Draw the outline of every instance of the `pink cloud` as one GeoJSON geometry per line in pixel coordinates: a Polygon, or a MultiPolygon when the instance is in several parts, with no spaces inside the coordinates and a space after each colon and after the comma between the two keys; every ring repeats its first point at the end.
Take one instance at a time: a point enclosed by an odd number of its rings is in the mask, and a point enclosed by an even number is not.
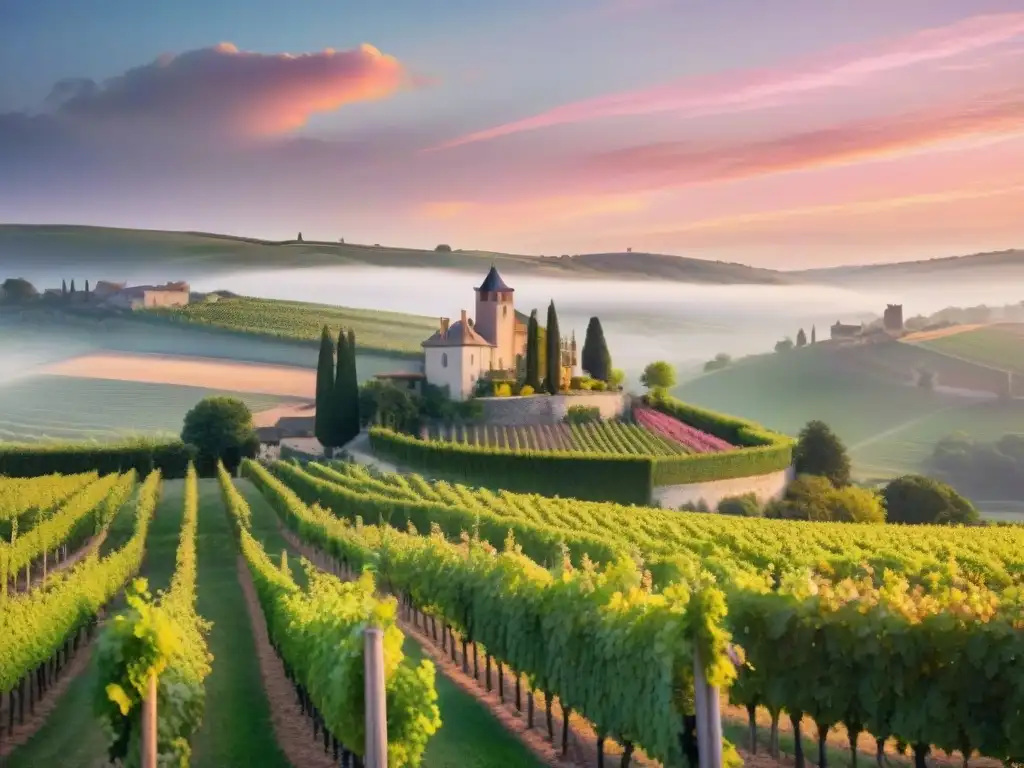
{"type": "Polygon", "coordinates": [[[278,136],[303,126],[313,114],[332,111],[350,103],[385,98],[410,81],[398,60],[367,44],[348,51],[325,50],[317,53],[268,55],[241,51],[229,42],[214,47],[195,50],[175,56],[164,56],[100,84],[85,79],[57,83],[48,102],[64,117],[135,127],[140,123],[153,127],[179,127],[205,133],[222,133],[246,137],[278,136]]]}
{"type": "Polygon", "coordinates": [[[532,117],[461,136],[435,148],[442,149],[488,140],[525,131],[616,116],[632,116],[671,112],[687,118],[761,109],[814,93],[858,84],[866,79],[924,64],[948,60],[1005,43],[1024,34],[1024,12],[975,16],[944,27],[926,30],[883,44],[822,58],[793,63],[789,67],[771,70],[758,70],[676,81],[657,86],[613,94],[563,105],[532,117]]]}
{"type": "Polygon", "coordinates": [[[955,142],[996,139],[1024,132],[1024,90],[983,94],[969,103],[908,113],[883,120],[862,121],[755,142],[660,142],[601,153],[585,159],[581,165],[587,183],[598,184],[604,181],[634,189],[650,190],[683,186],[688,184],[731,180],[897,157],[955,142]]]}

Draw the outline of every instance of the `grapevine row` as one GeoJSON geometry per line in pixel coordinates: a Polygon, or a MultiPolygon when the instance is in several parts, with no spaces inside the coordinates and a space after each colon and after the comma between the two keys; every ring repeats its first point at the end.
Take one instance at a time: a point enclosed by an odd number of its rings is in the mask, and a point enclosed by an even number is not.
{"type": "Polygon", "coordinates": [[[705,568],[717,575],[729,608],[725,625],[747,657],[730,696],[734,702],[790,714],[798,726],[805,714],[825,731],[841,722],[851,731],[901,739],[923,753],[930,745],[1002,758],[1024,755],[1024,597],[1020,585],[1021,532],[1014,529],[917,529],[911,539],[894,527],[750,520],[709,515],[685,514],[452,487],[439,483],[429,485],[436,498],[416,502],[369,491],[366,478],[349,487],[344,467],[303,469],[275,464],[274,472],[308,503],[318,502],[351,521],[385,522],[402,531],[410,524],[423,535],[436,526],[452,542],[466,530],[499,547],[510,529],[534,561],[551,563],[551,549],[563,542],[581,565],[584,552],[597,563],[614,563],[624,550],[644,553],[661,590],[700,582],[705,568]]]}
{"type": "Polygon", "coordinates": [[[336,758],[339,746],[362,758],[365,745],[365,729],[363,627],[376,626],[383,630],[389,765],[412,768],[421,764],[428,739],[441,726],[433,664],[425,659],[417,667],[403,660],[403,635],[396,624],[397,601],[376,597],[374,578],[368,573],[356,582],[344,582],[302,560],[309,586],[304,590],[293,580],[285,561],[279,569],[249,531],[250,512],[247,504],[222,466],[219,473],[225,504],[236,525],[242,554],[252,577],[273,646],[283,660],[289,677],[297,683],[301,700],[312,707],[315,721],[323,726],[326,749],[328,733],[334,738],[336,758]]]}
{"type": "Polygon", "coordinates": [[[66,658],[70,644],[82,629],[95,623],[98,612],[124,585],[141,564],[146,534],[159,492],[160,474],[155,472],[148,476],[137,494],[135,531],[123,548],[103,558],[92,554],[69,571],[54,576],[43,588],[8,598],[0,612],[0,694],[11,694],[17,687],[19,695],[19,707],[23,712],[26,687],[31,689],[39,677],[39,671],[60,653],[66,658]]]}
{"type": "Polygon", "coordinates": [[[87,485],[73,496],[50,517],[43,520],[27,533],[19,536],[15,530],[12,536],[17,537],[10,543],[0,542],[0,581],[5,592],[8,579],[16,577],[20,570],[25,569],[27,586],[30,581],[31,565],[38,560],[44,560],[43,570],[45,575],[45,555],[65,543],[73,548],[83,542],[85,538],[100,532],[110,521],[115,513],[128,498],[135,483],[135,473],[124,475],[108,475],[87,485]]]}
{"type": "Polygon", "coordinates": [[[98,474],[94,472],[76,475],[60,475],[56,474],[27,478],[12,478],[0,477],[0,538],[9,541],[13,525],[18,525],[23,530],[30,528],[32,522],[31,517],[52,510],[69,496],[97,478],[98,474]]]}
{"type": "Polygon", "coordinates": [[[205,701],[204,679],[210,674],[212,659],[205,640],[211,625],[196,612],[196,582],[197,572],[196,541],[198,522],[198,481],[194,467],[189,464],[184,482],[183,522],[176,554],[176,566],[169,589],[155,603],[149,602],[142,579],[129,593],[129,608],[108,624],[101,641],[98,700],[103,701],[102,715],[112,735],[108,749],[109,759],[133,760],[140,726],[137,708],[144,694],[149,670],[157,673],[159,712],[158,751],[161,760],[187,765],[191,751],[189,741],[202,723],[205,701]]]}
{"type": "Polygon", "coordinates": [[[306,541],[332,554],[357,571],[371,564],[389,588],[403,595],[412,605],[452,626],[466,642],[483,643],[489,657],[528,677],[532,688],[543,691],[547,700],[557,695],[565,711],[577,712],[594,724],[600,736],[641,747],[650,755],[674,765],[694,749],[693,692],[694,645],[699,644],[708,680],[719,686],[728,681],[732,667],[724,659],[728,636],[720,627],[725,608],[721,592],[711,584],[676,585],[655,595],[632,559],[624,555],[604,569],[575,569],[561,556],[555,569],[546,570],[524,555],[511,535],[500,552],[482,540],[463,535],[459,544],[450,543],[440,532],[420,537],[389,528],[347,524],[317,506],[307,507],[295,491],[256,463],[246,461],[242,470],[260,489],[289,526],[306,541]]]}

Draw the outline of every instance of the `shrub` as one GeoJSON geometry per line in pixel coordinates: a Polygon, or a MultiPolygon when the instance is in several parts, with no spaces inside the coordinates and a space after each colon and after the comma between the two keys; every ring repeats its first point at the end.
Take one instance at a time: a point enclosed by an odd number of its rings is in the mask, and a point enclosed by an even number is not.
{"type": "Polygon", "coordinates": [[[509,383],[505,382],[497,382],[493,384],[493,393],[495,397],[510,397],[512,394],[512,389],[509,383]]]}
{"type": "Polygon", "coordinates": [[[797,472],[801,474],[818,475],[828,479],[837,487],[849,485],[851,472],[850,461],[843,443],[825,423],[819,420],[814,420],[807,423],[800,433],[794,455],[797,472]]]}
{"type": "Polygon", "coordinates": [[[621,389],[625,379],[625,372],[620,369],[613,369],[608,383],[610,388],[616,390],[621,389]]]}
{"type": "Polygon", "coordinates": [[[531,396],[535,394],[534,388],[528,384],[524,384],[520,390],[519,394],[522,396],[531,396]]]}
{"type": "Polygon", "coordinates": [[[605,381],[599,380],[593,380],[590,382],[591,386],[590,388],[594,391],[602,392],[607,390],[607,385],[605,381]]]}
{"type": "Polygon", "coordinates": [[[577,376],[573,376],[570,380],[570,390],[582,390],[584,385],[585,377],[577,376]]]}
{"type": "Polygon", "coordinates": [[[761,505],[755,493],[747,493],[741,495],[726,497],[719,502],[717,509],[718,513],[731,516],[754,517],[760,517],[764,513],[761,505]]]}
{"type": "Polygon", "coordinates": [[[244,402],[233,397],[215,396],[204,398],[186,414],[182,434],[182,440],[196,447],[198,453],[196,465],[203,473],[211,475],[215,473],[218,462],[223,462],[229,472],[234,473],[243,458],[252,458],[258,453],[259,441],[255,431],[251,412],[244,402]]]}
{"type": "Polygon", "coordinates": [[[93,442],[30,444],[0,444],[0,475],[11,477],[30,477],[56,473],[73,474],[95,471],[101,474],[124,473],[133,469],[143,476],[158,468],[165,478],[184,478],[189,463],[195,459],[196,449],[174,438],[173,440],[134,440],[116,443],[97,443],[93,442]]]}
{"type": "Polygon", "coordinates": [[[649,364],[645,368],[641,377],[641,383],[649,389],[655,392],[664,392],[676,385],[676,376],[674,368],[668,363],[664,361],[657,361],[649,364]]]}
{"type": "Polygon", "coordinates": [[[784,499],[770,503],[765,510],[765,516],[772,518],[831,522],[853,522],[880,523],[885,521],[885,510],[878,494],[872,490],[850,486],[837,488],[825,477],[812,475],[800,475],[791,484],[784,499]]]}
{"type": "Polygon", "coordinates": [[[435,252],[444,253],[451,253],[452,249],[450,245],[446,244],[440,244],[435,247],[435,252]]]}
{"type": "Polygon", "coordinates": [[[977,511],[970,502],[948,485],[934,479],[918,475],[909,475],[893,479],[882,492],[890,522],[909,524],[976,524],[980,518],[977,511]]]}
{"type": "Polygon", "coordinates": [[[565,417],[565,421],[570,424],[580,424],[601,421],[601,415],[599,407],[581,405],[570,406],[565,417]]]}
{"type": "Polygon", "coordinates": [[[731,362],[731,358],[728,354],[720,353],[715,356],[715,358],[705,363],[703,368],[705,372],[709,372],[726,368],[731,362]]]}
{"type": "Polygon", "coordinates": [[[600,455],[561,451],[514,452],[473,445],[436,441],[427,442],[382,428],[375,428],[370,431],[371,445],[376,453],[435,476],[490,488],[599,501],[611,501],[628,504],[649,504],[651,492],[651,460],[647,457],[623,455],[600,455]]]}

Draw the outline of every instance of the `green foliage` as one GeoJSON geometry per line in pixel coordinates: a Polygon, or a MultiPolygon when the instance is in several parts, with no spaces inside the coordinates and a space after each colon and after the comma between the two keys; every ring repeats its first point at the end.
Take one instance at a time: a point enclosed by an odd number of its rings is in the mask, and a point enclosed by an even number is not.
{"type": "Polygon", "coordinates": [[[1007,434],[992,442],[975,441],[965,433],[956,433],[945,437],[938,441],[929,460],[930,468],[960,488],[976,494],[985,494],[984,498],[1019,498],[1024,491],[1024,435],[1007,434]]]}
{"type": "Polygon", "coordinates": [[[536,310],[532,310],[530,315],[527,327],[526,370],[525,383],[535,391],[540,390],[540,337],[536,310]]]}
{"type": "Polygon", "coordinates": [[[610,388],[617,390],[621,389],[625,380],[625,372],[621,369],[613,369],[608,382],[610,388]]]}
{"type": "Polygon", "coordinates": [[[30,302],[38,298],[40,294],[33,284],[26,280],[21,278],[6,278],[0,286],[0,304],[22,304],[30,302]]]}
{"type": "Polygon", "coordinates": [[[512,397],[512,386],[507,382],[492,382],[493,396],[498,397],[512,397]]]}
{"type": "Polygon", "coordinates": [[[520,396],[531,396],[535,394],[535,388],[529,384],[525,384],[519,391],[520,396]]]}
{"type": "Polygon", "coordinates": [[[0,694],[8,693],[32,672],[51,659],[63,645],[85,628],[94,625],[99,611],[120,590],[140,566],[149,523],[156,505],[160,487],[160,472],[153,472],[146,479],[139,491],[136,502],[135,532],[123,548],[102,558],[93,555],[84,559],[72,568],[51,578],[44,589],[36,589],[8,598],[0,611],[0,637],[3,641],[0,657],[0,694]]]}
{"type": "Polygon", "coordinates": [[[674,368],[668,363],[664,361],[656,361],[647,365],[642,373],[641,380],[642,385],[655,392],[664,392],[676,385],[676,374],[674,368]]]}
{"type": "MultiPolygon", "coordinates": [[[[391,587],[407,592],[415,605],[444,619],[511,666],[529,673],[539,688],[551,687],[577,711],[602,726],[603,707],[629,713],[635,675],[645,675],[665,649],[639,625],[620,642],[580,642],[605,616],[578,613],[587,599],[604,599],[601,587],[565,603],[545,600],[535,623],[522,600],[535,579],[483,544],[526,555],[537,563],[548,563],[563,582],[617,564],[626,550],[643,557],[658,595],[677,585],[706,585],[705,570],[714,576],[715,590],[678,606],[680,623],[700,617],[701,658],[715,663],[708,677],[728,686],[724,643],[730,636],[743,660],[728,693],[731,702],[785,710],[828,728],[840,724],[898,740],[1005,759],[1024,752],[1024,732],[1019,727],[1020,675],[1013,662],[1021,654],[1019,553],[1024,550],[1024,528],[918,526],[911,538],[895,526],[805,522],[702,515],[471,489],[344,465],[303,470],[275,464],[274,471],[308,501],[329,505],[333,514],[314,508],[280,512],[299,535],[355,567],[372,564],[391,587]],[[562,660],[547,649],[560,649],[563,636],[576,638],[576,654],[604,654],[617,647],[631,660],[628,668],[605,656],[578,667],[573,659],[564,663],[574,674],[561,676],[562,660]],[[577,570],[569,572],[540,545],[540,534],[562,536],[577,570]],[[486,551],[482,567],[504,569],[498,580],[472,568],[474,545],[486,551]],[[606,698],[590,709],[573,697],[578,689],[601,691],[606,698]],[[516,622],[511,637],[500,619],[506,612],[516,622]],[[401,533],[411,521],[421,537],[401,533]],[[359,518],[396,527],[365,526],[359,518]],[[605,670],[617,678],[604,685],[605,670]],[[510,527],[516,538],[505,545],[510,527]],[[458,571],[472,569],[465,581],[458,571]]],[[[608,606],[626,605],[629,593],[621,589],[608,606]]],[[[242,471],[260,484],[254,473],[267,473],[249,462],[242,471]]],[[[635,614],[656,623],[654,604],[635,614]]],[[[287,493],[263,490],[277,507],[287,493]]],[[[685,677],[674,688],[680,699],[688,695],[685,677]]],[[[664,702],[657,688],[645,688],[645,696],[664,702]]],[[[648,735],[629,734],[646,749],[648,735]]],[[[661,680],[673,679],[662,665],[661,680]]],[[[829,488],[822,477],[810,481],[829,488]]]]}
{"type": "Polygon", "coordinates": [[[30,444],[0,443],[0,475],[11,477],[32,477],[54,473],[73,474],[95,471],[102,474],[123,473],[133,470],[145,476],[156,468],[166,478],[179,478],[184,476],[187,466],[196,456],[195,448],[178,440],[130,440],[121,442],[99,443],[89,441],[62,443],[36,443],[30,444]]]}
{"type": "Polygon", "coordinates": [[[622,552],[610,555],[606,568],[598,568],[586,558],[576,569],[555,549],[550,572],[523,555],[535,546],[495,527],[493,534],[502,536],[500,549],[489,545],[482,529],[480,539],[464,534],[448,534],[459,543],[449,542],[436,530],[420,537],[398,531],[404,521],[392,519],[393,529],[351,525],[315,506],[307,507],[299,497],[328,494],[329,484],[313,482],[299,469],[276,465],[288,483],[282,483],[254,462],[247,462],[243,470],[261,489],[284,520],[300,537],[356,569],[369,567],[414,606],[452,625],[465,640],[481,644],[493,658],[528,676],[531,686],[557,697],[562,704],[589,719],[604,735],[638,744],[651,756],[673,766],[682,760],[678,736],[682,713],[692,711],[694,647],[699,647],[709,681],[726,687],[733,674],[731,665],[724,661],[729,634],[723,627],[726,606],[721,591],[709,582],[673,585],[656,594],[634,560],[622,552]],[[298,495],[289,487],[293,482],[302,484],[298,495]]]}
{"type": "Polygon", "coordinates": [[[221,396],[206,397],[186,414],[182,434],[183,441],[197,448],[197,465],[203,475],[212,474],[218,462],[223,461],[233,472],[243,458],[256,456],[260,443],[253,424],[252,415],[247,405],[237,398],[221,396]]]}
{"type": "Polygon", "coordinates": [[[205,637],[211,626],[196,614],[196,540],[198,520],[198,485],[196,472],[190,467],[185,480],[183,522],[170,589],[156,600],[149,594],[145,578],[137,580],[127,594],[128,607],[109,623],[100,640],[100,672],[97,708],[110,733],[109,755],[111,759],[121,759],[126,766],[138,766],[140,722],[136,708],[145,694],[150,673],[157,676],[158,722],[158,752],[161,762],[187,766],[191,751],[189,740],[202,724],[205,700],[203,682],[211,670],[211,660],[205,637]]]}
{"type": "Polygon", "coordinates": [[[720,514],[744,517],[760,517],[765,513],[755,493],[747,493],[741,495],[725,497],[719,503],[716,511],[720,514]]]}
{"type": "Polygon", "coordinates": [[[627,503],[646,503],[650,500],[651,477],[651,459],[641,456],[548,451],[515,452],[470,445],[436,441],[428,442],[384,428],[370,430],[370,440],[374,451],[397,462],[445,476],[496,487],[588,499],[620,501],[627,503]]]}
{"type": "Polygon", "coordinates": [[[335,347],[328,328],[324,326],[322,330],[318,360],[315,394],[315,420],[314,433],[319,442],[326,447],[333,447],[335,440],[335,420],[333,415],[335,398],[335,374],[334,361],[335,347]]]}
{"type": "MultiPolygon", "coordinates": [[[[364,755],[365,737],[364,648],[363,629],[373,626],[383,630],[389,764],[399,768],[420,766],[429,737],[441,726],[435,687],[435,667],[426,659],[416,666],[406,662],[402,651],[403,635],[396,623],[397,604],[393,598],[377,599],[374,576],[367,570],[357,582],[343,582],[301,560],[309,586],[301,590],[288,571],[277,567],[248,529],[249,510],[246,503],[223,470],[220,474],[225,503],[236,524],[242,554],[250,572],[266,620],[271,642],[282,658],[290,674],[304,687],[323,719],[325,729],[357,755],[364,755]]],[[[257,466],[247,462],[247,474],[255,478],[257,466]]]]}
{"type": "Polygon", "coordinates": [[[435,252],[444,253],[451,253],[452,249],[450,245],[446,244],[440,244],[435,247],[435,252]]]}
{"type": "Polygon", "coordinates": [[[574,405],[569,407],[565,417],[565,421],[570,424],[581,424],[601,421],[601,415],[600,408],[596,407],[580,405],[574,405]]]}
{"type": "Polygon", "coordinates": [[[546,366],[544,386],[550,394],[557,394],[560,388],[561,372],[561,339],[556,309],[553,301],[551,301],[548,308],[546,329],[547,333],[546,344],[546,366]]]}
{"type": "Polygon", "coordinates": [[[707,361],[704,365],[703,369],[705,372],[709,372],[722,369],[729,366],[731,364],[732,360],[731,356],[725,353],[720,353],[716,355],[714,359],[707,361]]]}
{"type": "Polygon", "coordinates": [[[794,341],[788,337],[777,342],[774,346],[775,352],[780,353],[786,352],[792,350],[794,347],[794,341]]]}
{"type": "Polygon", "coordinates": [[[955,525],[960,524],[977,524],[981,518],[971,503],[948,485],[937,480],[919,475],[908,475],[891,480],[884,488],[883,493],[889,521],[894,523],[955,525]]]}
{"type": "Polygon", "coordinates": [[[591,317],[588,324],[584,343],[581,355],[581,365],[583,370],[593,378],[601,381],[608,382],[611,376],[612,368],[612,360],[607,345],[599,318],[591,317]]]}
{"type": "Polygon", "coordinates": [[[769,504],[764,512],[767,517],[781,519],[833,522],[885,523],[886,511],[878,494],[872,490],[850,486],[836,488],[827,478],[813,475],[800,475],[790,485],[784,498],[769,504]]]}
{"type": "Polygon", "coordinates": [[[845,447],[837,435],[821,420],[812,420],[801,430],[793,454],[796,471],[800,474],[816,475],[824,477],[837,487],[849,485],[851,473],[851,464],[845,447]]]}

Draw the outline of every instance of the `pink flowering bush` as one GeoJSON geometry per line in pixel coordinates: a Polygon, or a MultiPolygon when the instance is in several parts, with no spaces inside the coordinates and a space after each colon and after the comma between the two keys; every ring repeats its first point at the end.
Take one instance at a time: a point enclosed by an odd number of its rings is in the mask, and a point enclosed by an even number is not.
{"type": "Polygon", "coordinates": [[[677,442],[685,446],[695,453],[714,453],[732,450],[736,447],[715,436],[686,424],[672,417],[658,411],[644,407],[635,407],[633,411],[634,417],[638,424],[650,431],[677,442]]]}

